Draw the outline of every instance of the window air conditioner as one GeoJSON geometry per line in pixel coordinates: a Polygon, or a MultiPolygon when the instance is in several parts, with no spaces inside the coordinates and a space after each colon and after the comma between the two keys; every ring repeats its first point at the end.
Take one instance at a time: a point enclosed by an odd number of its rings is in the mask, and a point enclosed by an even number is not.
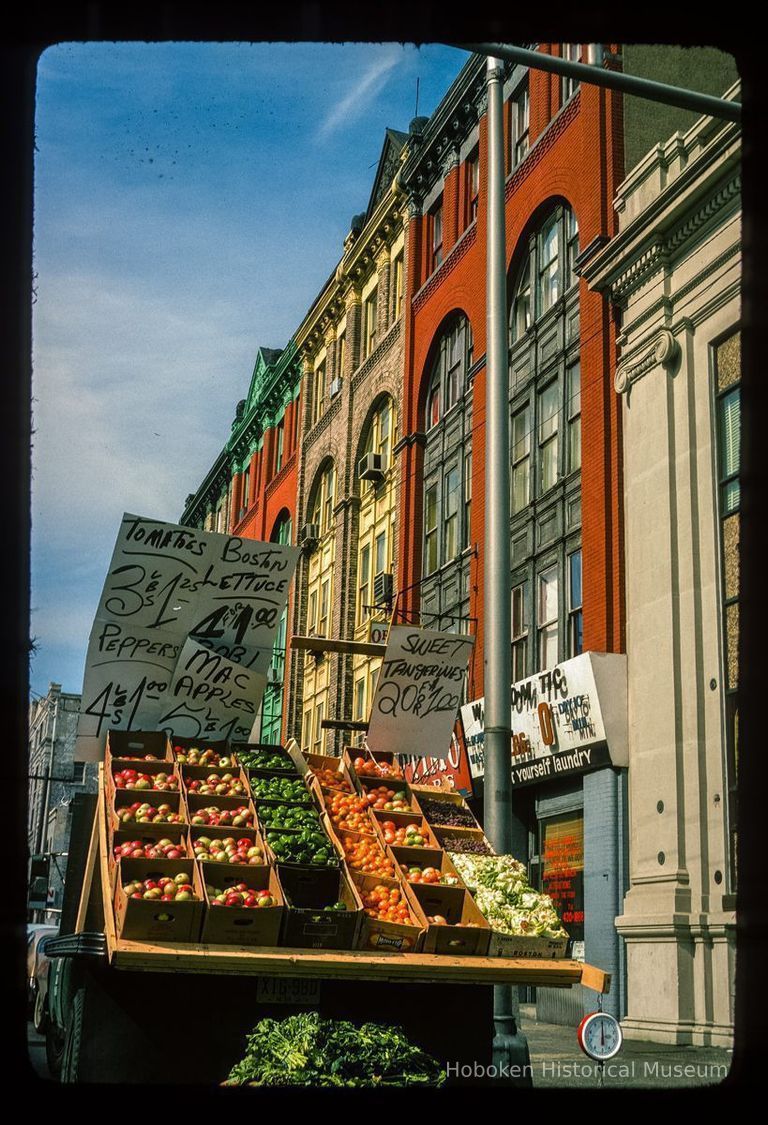
{"type": "Polygon", "coordinates": [[[382,481],[385,475],[384,468],[384,460],[382,455],[377,453],[368,453],[360,460],[358,468],[358,474],[361,479],[377,483],[382,481]]]}

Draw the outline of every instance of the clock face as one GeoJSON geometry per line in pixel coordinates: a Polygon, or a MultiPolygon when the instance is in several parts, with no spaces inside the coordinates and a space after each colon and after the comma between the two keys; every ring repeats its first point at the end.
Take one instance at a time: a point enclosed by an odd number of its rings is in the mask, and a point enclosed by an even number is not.
{"type": "Polygon", "coordinates": [[[610,1013],[596,1012],[585,1017],[579,1027],[577,1034],[579,1044],[584,1052],[593,1059],[601,1061],[611,1058],[621,1049],[623,1038],[620,1026],[617,1020],[610,1013]]]}

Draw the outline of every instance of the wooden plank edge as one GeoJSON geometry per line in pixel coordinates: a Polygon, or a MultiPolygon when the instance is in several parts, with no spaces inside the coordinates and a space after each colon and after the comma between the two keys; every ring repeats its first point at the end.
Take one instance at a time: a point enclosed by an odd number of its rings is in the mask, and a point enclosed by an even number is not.
{"type": "Polygon", "coordinates": [[[110,892],[109,867],[108,858],[106,794],[104,784],[104,765],[100,762],[98,788],[99,866],[98,878],[100,878],[104,918],[104,927],[107,944],[108,960],[112,963],[117,943],[113,904],[110,892]]]}
{"type": "Polygon", "coordinates": [[[97,806],[94,811],[94,815],[90,834],[84,879],[79,902],[77,915],[75,923],[74,932],[79,933],[83,932],[91,894],[95,867],[99,850],[98,837],[98,829],[99,819],[97,806]]]}
{"type": "Polygon", "coordinates": [[[609,994],[611,983],[611,974],[589,964],[583,964],[580,983],[584,986],[602,994],[609,994]]]}

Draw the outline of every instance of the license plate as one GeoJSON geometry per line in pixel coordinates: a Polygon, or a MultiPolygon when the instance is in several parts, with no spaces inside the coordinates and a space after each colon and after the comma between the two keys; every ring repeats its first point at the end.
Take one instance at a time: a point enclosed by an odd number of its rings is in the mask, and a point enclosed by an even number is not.
{"type": "Polygon", "coordinates": [[[318,1004],[320,999],[320,981],[311,979],[281,978],[270,977],[258,979],[257,1001],[261,1003],[296,1004],[318,1004]]]}

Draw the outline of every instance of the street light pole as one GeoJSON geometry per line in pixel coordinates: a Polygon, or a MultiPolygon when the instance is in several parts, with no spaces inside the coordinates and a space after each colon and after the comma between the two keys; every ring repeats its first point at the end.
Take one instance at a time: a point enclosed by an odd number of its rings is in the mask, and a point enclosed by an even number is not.
{"type": "MultiPolygon", "coordinates": [[[[488,143],[487,178],[487,287],[484,593],[484,738],[485,760],[484,789],[484,827],[498,855],[512,853],[511,764],[511,683],[510,555],[509,536],[510,510],[509,478],[510,474],[504,159],[503,140],[503,63],[489,56],[486,69],[488,101],[487,120],[488,143]]],[[[530,1061],[526,1039],[518,1030],[516,1015],[518,1007],[511,985],[494,986],[494,1017],[493,1064],[512,1067],[520,1085],[530,1085],[530,1061]]]]}

